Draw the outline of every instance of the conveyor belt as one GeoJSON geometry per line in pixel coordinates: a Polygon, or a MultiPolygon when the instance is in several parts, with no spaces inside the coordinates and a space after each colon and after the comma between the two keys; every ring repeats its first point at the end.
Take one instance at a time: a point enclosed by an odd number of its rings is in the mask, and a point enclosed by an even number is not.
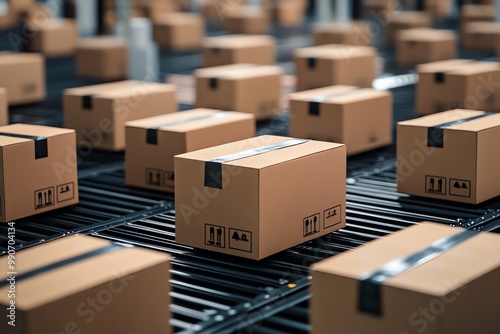
{"type": "MultiPolygon", "coordinates": [[[[73,233],[84,233],[168,252],[173,254],[172,283],[172,324],[178,333],[305,333],[309,332],[307,303],[310,280],[308,268],[311,264],[425,220],[500,233],[500,198],[475,206],[414,197],[397,193],[395,183],[395,145],[348,159],[347,200],[347,228],[306,243],[257,262],[195,249],[175,243],[175,218],[172,195],[130,187],[124,185],[123,154],[94,151],[89,156],[82,156],[79,165],[80,205],[16,221],[16,244],[19,249],[45,242],[73,233]]],[[[74,62],[72,57],[47,61],[48,98],[44,103],[11,108],[11,121],[62,126],[61,95],[63,89],[90,84],[74,77],[74,62]]],[[[413,75],[391,63],[391,49],[382,50],[386,73],[378,83],[390,87],[394,95],[394,122],[415,117],[413,75]]],[[[286,73],[292,73],[290,58],[293,48],[307,45],[309,41],[305,29],[291,30],[274,31],[278,36],[278,58],[286,73]]],[[[163,77],[173,73],[187,75],[202,62],[197,53],[173,54],[163,52],[160,65],[163,77]]],[[[287,134],[288,124],[286,113],[270,121],[258,123],[258,133],[287,134]]],[[[0,251],[4,253],[6,249],[7,225],[0,225],[0,251]]],[[[482,58],[491,56],[487,53],[463,53],[466,58],[482,58]]],[[[183,103],[181,109],[190,108],[189,104],[183,103]]]]}

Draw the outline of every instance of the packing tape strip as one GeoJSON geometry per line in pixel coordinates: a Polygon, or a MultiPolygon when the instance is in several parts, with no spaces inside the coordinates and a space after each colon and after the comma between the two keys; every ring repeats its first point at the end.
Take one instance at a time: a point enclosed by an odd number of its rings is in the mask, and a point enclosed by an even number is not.
{"type": "Polygon", "coordinates": [[[428,128],[427,139],[427,146],[429,147],[444,148],[444,130],[445,128],[460,124],[478,119],[496,114],[497,113],[491,112],[486,112],[480,115],[463,119],[445,123],[439,125],[433,126],[428,128]]]}
{"type": "MultiPolygon", "coordinates": [[[[25,272],[16,276],[16,282],[28,279],[44,273],[58,269],[75,263],[81,261],[95,257],[101,255],[113,252],[126,247],[134,247],[130,245],[126,245],[115,243],[81,254],[56,262],[25,272]]],[[[10,284],[8,280],[3,280],[5,281],[0,282],[0,289],[10,284]]]]}
{"type": "Polygon", "coordinates": [[[311,115],[319,115],[320,113],[320,104],[326,101],[326,100],[334,97],[348,95],[353,94],[362,89],[359,88],[335,93],[323,95],[316,96],[310,101],[309,102],[309,106],[308,113],[311,115]]]}
{"type": "Polygon", "coordinates": [[[34,141],[35,151],[35,159],[39,159],[48,157],[48,145],[47,138],[43,136],[36,136],[24,135],[8,133],[0,133],[0,136],[14,137],[15,138],[29,139],[34,141]]]}
{"type": "Polygon", "coordinates": [[[153,127],[147,128],[146,133],[146,142],[149,144],[157,145],[158,130],[163,127],[172,126],[202,120],[221,118],[227,117],[229,115],[228,112],[219,112],[211,114],[202,116],[194,117],[177,121],[174,121],[158,125],[153,127]]]}
{"type": "Polygon", "coordinates": [[[381,286],[391,278],[396,277],[416,268],[430,261],[480,233],[472,230],[465,230],[449,237],[443,238],[438,240],[429,246],[415,253],[408,256],[396,259],[385,264],[381,268],[362,277],[359,282],[358,305],[359,311],[379,316],[383,314],[381,286]]]}
{"type": "Polygon", "coordinates": [[[219,157],[205,162],[205,168],[204,183],[205,187],[208,187],[222,189],[222,164],[228,162],[262,154],[281,149],[305,143],[309,141],[308,139],[292,139],[283,142],[244,151],[219,157]]]}

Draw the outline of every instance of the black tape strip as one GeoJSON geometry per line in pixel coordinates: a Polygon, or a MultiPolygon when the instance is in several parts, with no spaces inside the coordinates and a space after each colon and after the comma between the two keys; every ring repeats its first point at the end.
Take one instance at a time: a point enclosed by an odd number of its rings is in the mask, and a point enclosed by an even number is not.
{"type": "Polygon", "coordinates": [[[361,0],[353,0],[352,3],[352,19],[355,20],[361,20],[363,16],[363,1],[361,0]]]}
{"type": "Polygon", "coordinates": [[[425,1],[423,0],[417,0],[416,9],[418,11],[425,11],[425,1]]]}
{"type": "Polygon", "coordinates": [[[82,96],[82,108],[85,109],[92,109],[93,107],[93,95],[91,94],[87,95],[82,96]]]}
{"type": "Polygon", "coordinates": [[[317,63],[317,59],[312,57],[308,58],[307,59],[307,67],[311,69],[314,69],[315,68],[317,63]]]}
{"type": "Polygon", "coordinates": [[[319,115],[320,113],[320,102],[316,101],[310,101],[309,104],[309,114],[312,115],[319,115]]]}
{"type": "Polygon", "coordinates": [[[218,112],[212,114],[201,116],[175,121],[170,122],[151,127],[146,130],[146,140],[147,144],[157,145],[158,139],[158,130],[163,127],[172,126],[185,123],[201,120],[225,117],[229,114],[226,112],[218,112]]]}
{"type": "Polygon", "coordinates": [[[97,7],[97,14],[96,12],[97,18],[97,35],[103,35],[107,32],[105,30],[106,25],[105,20],[106,22],[105,15],[106,11],[105,6],[105,0],[98,0],[97,7]]]}
{"type": "Polygon", "coordinates": [[[273,151],[297,145],[310,141],[305,139],[292,139],[287,141],[254,149],[249,150],[227,155],[216,158],[209,161],[205,162],[204,181],[204,185],[207,187],[222,189],[222,164],[226,162],[237,160],[273,151]]]}
{"type": "Polygon", "coordinates": [[[453,248],[475,236],[480,232],[472,230],[464,230],[452,236],[440,239],[429,246],[417,252],[406,257],[399,258],[389,262],[384,265],[379,269],[362,277],[359,284],[358,305],[358,311],[378,316],[383,314],[382,296],[381,287],[387,280],[401,275],[422,265],[434,259],[453,248]]]}
{"type": "Polygon", "coordinates": [[[218,78],[214,77],[210,77],[212,78],[209,78],[209,87],[212,89],[217,89],[218,85],[218,78]]]}
{"type": "Polygon", "coordinates": [[[476,116],[468,118],[450,122],[444,123],[440,125],[434,126],[428,128],[427,139],[427,146],[429,147],[444,148],[444,128],[471,121],[477,119],[489,116],[496,114],[492,112],[486,112],[486,113],[476,116]]]}
{"type": "Polygon", "coordinates": [[[434,81],[437,83],[444,83],[445,81],[445,72],[439,71],[441,72],[435,72],[434,77],[434,81]]]}
{"type": "Polygon", "coordinates": [[[48,142],[46,137],[42,136],[35,136],[25,135],[6,133],[0,133],[0,136],[5,136],[17,138],[29,139],[34,141],[35,153],[35,159],[39,159],[48,157],[48,142]]]}
{"type": "MultiPolygon", "coordinates": [[[[101,248],[66,259],[47,265],[34,269],[16,276],[16,282],[28,279],[44,273],[58,269],[75,263],[81,261],[94,257],[112,252],[125,247],[119,244],[113,243],[112,244],[101,248]]],[[[10,284],[7,280],[0,282],[0,289],[10,284]]]]}

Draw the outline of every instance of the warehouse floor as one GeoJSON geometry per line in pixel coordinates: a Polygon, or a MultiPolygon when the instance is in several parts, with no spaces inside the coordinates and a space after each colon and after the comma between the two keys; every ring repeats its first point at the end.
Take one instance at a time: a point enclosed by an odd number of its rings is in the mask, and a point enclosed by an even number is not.
{"type": "MultiPolygon", "coordinates": [[[[172,253],[172,323],[176,333],[188,332],[213,333],[305,333],[309,332],[307,303],[310,296],[308,290],[310,283],[308,268],[311,264],[425,220],[500,233],[500,198],[475,206],[408,196],[396,192],[395,177],[396,155],[394,145],[385,148],[348,158],[347,201],[347,228],[293,248],[259,262],[194,249],[175,243],[175,221],[173,195],[130,187],[124,184],[123,153],[78,150],[80,204],[60,210],[27,218],[16,222],[16,234],[18,249],[29,247],[74,233],[83,233],[172,253]]],[[[11,108],[10,121],[62,126],[61,96],[63,89],[92,84],[75,78],[74,58],[48,59],[46,63],[48,91],[46,102],[11,108]]],[[[414,77],[411,70],[395,67],[391,50],[377,41],[384,70],[376,85],[392,87],[394,98],[394,121],[414,118],[414,77]]],[[[182,93],[181,110],[189,109],[193,87],[190,83],[190,72],[201,65],[201,57],[197,52],[178,54],[162,50],[160,72],[172,82],[178,84],[182,93]]],[[[293,48],[309,45],[308,28],[307,24],[300,28],[293,29],[275,28],[273,34],[278,40],[279,63],[287,74],[294,74],[291,59],[293,48]]],[[[268,133],[286,135],[288,127],[286,112],[272,120],[258,123],[258,134],[268,133]]],[[[485,52],[461,52],[461,57],[492,60],[492,54],[485,52]]],[[[6,253],[7,225],[0,225],[0,251],[6,253]]],[[[11,49],[7,39],[8,32],[1,32],[0,37],[0,50],[11,49]]],[[[222,34],[216,24],[210,24],[207,35],[222,34]]],[[[284,85],[284,91],[291,91],[290,76],[284,85]]],[[[438,22],[437,26],[455,26],[454,22],[438,22]]]]}

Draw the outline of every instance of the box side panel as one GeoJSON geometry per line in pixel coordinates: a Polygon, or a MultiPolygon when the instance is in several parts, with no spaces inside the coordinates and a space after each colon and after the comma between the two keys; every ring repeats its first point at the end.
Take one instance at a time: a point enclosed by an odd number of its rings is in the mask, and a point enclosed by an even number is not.
{"type": "Polygon", "coordinates": [[[345,145],[337,148],[306,156],[283,163],[271,166],[261,170],[259,179],[260,185],[260,254],[262,258],[334,231],[345,226],[346,156],[345,145]]]}
{"type": "Polygon", "coordinates": [[[500,139],[500,126],[477,132],[477,187],[476,202],[479,203],[496,196],[500,195],[500,175],[499,171],[500,161],[500,147],[498,143],[500,139]]]}

